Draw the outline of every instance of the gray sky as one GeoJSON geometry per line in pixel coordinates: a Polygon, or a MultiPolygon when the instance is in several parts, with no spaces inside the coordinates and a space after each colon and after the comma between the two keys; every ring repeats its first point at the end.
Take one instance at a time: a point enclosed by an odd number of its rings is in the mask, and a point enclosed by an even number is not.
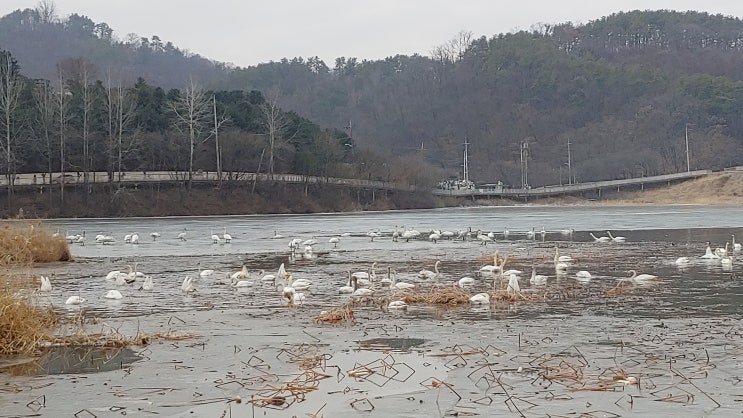
{"type": "MultiPolygon", "coordinates": [[[[619,11],[667,9],[681,11],[694,10],[743,18],[743,1],[737,0],[626,0],[619,2],[596,0],[531,1],[463,0],[262,0],[54,0],[61,17],[76,13],[87,16],[97,23],[104,22],[113,28],[121,40],[130,32],[147,38],[157,34],[163,41],[171,41],[178,47],[209,58],[244,66],[298,56],[309,57],[317,55],[332,67],[335,57],[342,56],[364,59],[378,59],[399,54],[428,54],[432,47],[446,42],[462,30],[470,31],[477,37],[528,29],[537,23],[585,23],[619,11]]],[[[35,8],[39,0],[0,0],[0,14],[5,15],[16,9],[35,8]]]]}

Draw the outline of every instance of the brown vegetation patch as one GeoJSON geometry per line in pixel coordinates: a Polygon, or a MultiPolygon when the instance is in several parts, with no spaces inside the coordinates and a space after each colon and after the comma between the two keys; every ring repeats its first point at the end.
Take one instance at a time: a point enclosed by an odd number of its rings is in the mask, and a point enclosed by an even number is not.
{"type": "Polygon", "coordinates": [[[62,261],[68,261],[72,259],[68,244],[63,237],[56,234],[52,234],[45,228],[38,223],[19,223],[13,222],[4,224],[0,230],[0,267],[12,267],[29,266],[34,263],[42,263],[62,261]]]}
{"type": "Polygon", "coordinates": [[[447,304],[449,305],[470,304],[470,294],[457,287],[435,287],[426,292],[418,292],[411,289],[406,290],[400,293],[400,300],[401,300],[409,304],[447,304]]]}
{"type": "Polygon", "coordinates": [[[19,269],[31,267],[34,263],[43,262],[68,261],[71,257],[68,245],[63,237],[51,233],[39,223],[29,223],[9,222],[0,227],[0,279],[3,283],[0,293],[0,355],[11,354],[28,354],[35,351],[40,343],[49,339],[48,332],[57,323],[55,315],[49,310],[36,307],[26,298],[20,295],[20,290],[32,283],[19,269]]]}
{"type": "Polygon", "coordinates": [[[49,339],[47,331],[57,324],[55,315],[49,310],[41,309],[32,305],[24,298],[11,292],[6,288],[0,291],[0,355],[17,354],[28,354],[36,351],[41,343],[49,339]]]}

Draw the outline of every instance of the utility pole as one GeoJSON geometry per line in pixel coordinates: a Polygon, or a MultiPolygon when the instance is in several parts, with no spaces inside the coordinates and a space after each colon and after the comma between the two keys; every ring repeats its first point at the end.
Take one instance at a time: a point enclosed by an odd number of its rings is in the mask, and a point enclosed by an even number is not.
{"type": "Polygon", "coordinates": [[[529,153],[528,149],[529,145],[526,140],[522,140],[520,148],[521,168],[522,179],[522,188],[527,189],[529,184],[528,183],[528,153],[529,153]]]}
{"type": "Polygon", "coordinates": [[[567,164],[568,168],[568,181],[569,185],[572,185],[571,168],[571,156],[570,145],[571,143],[568,137],[567,146],[567,152],[568,160],[567,164]]]}
{"type": "Polygon", "coordinates": [[[686,158],[687,172],[690,172],[690,160],[689,149],[688,128],[689,124],[687,122],[685,125],[685,140],[686,154],[686,158]]]}
{"type": "Polygon", "coordinates": [[[470,145],[469,141],[468,143],[466,136],[465,138],[464,146],[463,163],[463,179],[465,182],[465,184],[469,185],[469,176],[468,155],[468,145],[470,145]]]}

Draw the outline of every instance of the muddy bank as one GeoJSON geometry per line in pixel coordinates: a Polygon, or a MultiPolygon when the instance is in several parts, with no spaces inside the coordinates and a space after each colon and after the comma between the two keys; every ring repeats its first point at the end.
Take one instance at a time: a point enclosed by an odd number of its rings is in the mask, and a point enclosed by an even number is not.
{"type": "Polygon", "coordinates": [[[17,189],[11,209],[6,194],[0,194],[5,204],[0,209],[0,217],[17,217],[21,212],[24,217],[54,218],[77,217],[143,217],[164,216],[274,214],[348,212],[455,207],[537,205],[571,206],[576,205],[690,204],[733,204],[743,202],[743,173],[724,172],[668,186],[650,187],[640,191],[606,191],[600,199],[590,196],[562,196],[531,200],[527,202],[505,199],[474,200],[469,197],[457,198],[433,196],[429,193],[363,190],[323,185],[259,184],[253,190],[252,183],[227,184],[219,188],[196,183],[191,190],[181,187],[158,185],[118,188],[107,185],[93,187],[87,190],[81,185],[69,186],[65,191],[63,203],[59,189],[17,189]]]}
{"type": "Polygon", "coordinates": [[[215,188],[210,185],[195,184],[191,190],[184,187],[160,185],[132,186],[120,188],[108,185],[87,188],[83,185],[70,186],[65,189],[63,202],[60,189],[17,189],[11,209],[9,209],[7,195],[1,196],[4,203],[1,214],[5,217],[14,217],[18,216],[48,218],[85,217],[135,217],[206,215],[277,214],[335,212],[348,212],[370,210],[414,209],[442,207],[443,203],[428,193],[392,192],[343,188],[324,185],[299,185],[282,183],[270,184],[258,184],[253,190],[252,183],[224,184],[221,188],[215,188]]]}

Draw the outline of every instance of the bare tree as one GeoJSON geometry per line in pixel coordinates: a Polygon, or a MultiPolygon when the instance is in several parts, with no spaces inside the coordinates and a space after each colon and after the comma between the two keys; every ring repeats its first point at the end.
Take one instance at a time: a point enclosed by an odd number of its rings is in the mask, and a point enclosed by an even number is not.
{"type": "Polygon", "coordinates": [[[56,21],[58,17],[56,11],[56,4],[51,0],[42,0],[36,5],[36,10],[40,18],[42,23],[52,23],[56,21]]]}
{"type": "MultiPolygon", "coordinates": [[[[60,185],[60,200],[64,205],[64,190],[66,181],[65,170],[65,150],[67,127],[70,118],[69,111],[69,100],[72,94],[67,88],[65,84],[63,75],[58,67],[58,74],[59,90],[57,93],[56,102],[56,110],[58,114],[60,147],[60,175],[59,179],[60,185]]],[[[50,183],[52,180],[50,177],[50,183]]]]}
{"type": "Polygon", "coordinates": [[[212,95],[213,107],[214,126],[212,132],[212,133],[215,138],[216,169],[218,178],[218,184],[221,185],[222,179],[221,149],[219,143],[219,129],[230,120],[224,113],[220,117],[217,112],[216,99],[216,95],[214,94],[212,95]]]}
{"type": "Polygon", "coordinates": [[[206,91],[191,79],[189,84],[186,88],[171,105],[176,117],[176,127],[182,132],[188,134],[189,144],[189,159],[187,183],[190,190],[193,178],[193,165],[195,144],[202,131],[204,126],[211,116],[211,111],[206,91]]]}
{"type": "Polygon", "coordinates": [[[289,120],[279,107],[278,107],[276,99],[268,100],[266,102],[261,108],[263,115],[263,124],[267,132],[269,143],[269,153],[268,170],[270,178],[273,179],[274,169],[274,156],[277,143],[280,143],[283,139],[284,130],[289,125],[289,120]]]}
{"type": "Polygon", "coordinates": [[[45,149],[44,153],[47,159],[47,172],[49,176],[50,184],[50,191],[49,196],[51,196],[51,181],[53,169],[52,133],[54,128],[55,118],[55,99],[53,90],[50,82],[44,80],[36,83],[33,92],[34,101],[36,108],[36,122],[35,126],[39,132],[37,135],[41,136],[44,140],[45,149]]]}
{"type": "Polygon", "coordinates": [[[13,189],[14,177],[15,173],[14,166],[13,142],[14,138],[14,115],[18,104],[18,100],[23,83],[20,77],[18,64],[8,51],[0,51],[0,112],[2,115],[2,121],[0,124],[4,130],[4,137],[5,143],[3,148],[6,155],[6,176],[8,184],[8,196],[10,209],[12,207],[13,189]]]}
{"type": "Polygon", "coordinates": [[[108,163],[109,181],[113,182],[115,177],[117,182],[121,183],[122,177],[122,162],[125,155],[132,151],[135,146],[135,141],[136,133],[133,135],[131,140],[125,143],[125,133],[130,131],[134,122],[136,113],[136,102],[131,92],[123,88],[120,80],[115,87],[112,83],[110,71],[106,80],[106,94],[105,103],[108,120],[107,132],[108,136],[108,163]],[[114,172],[119,175],[114,177],[114,172]]]}

